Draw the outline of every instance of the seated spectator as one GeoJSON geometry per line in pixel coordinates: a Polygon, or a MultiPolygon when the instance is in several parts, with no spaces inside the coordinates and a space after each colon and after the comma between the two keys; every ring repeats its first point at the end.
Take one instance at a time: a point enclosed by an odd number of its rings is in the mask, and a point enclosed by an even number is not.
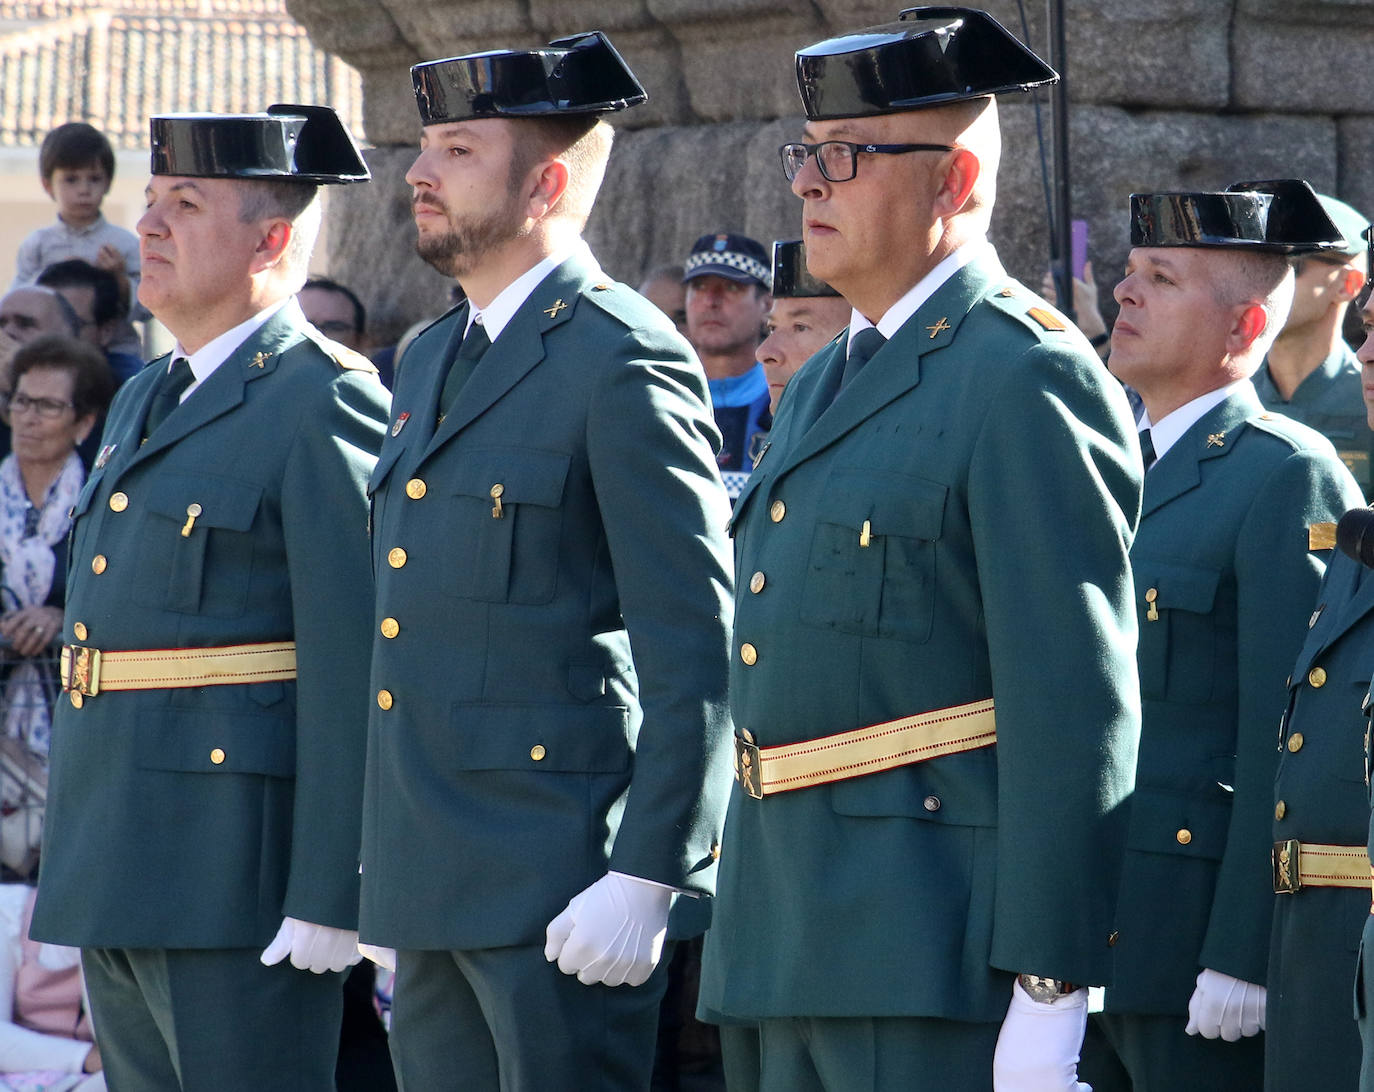
{"type": "Polygon", "coordinates": [[[78,950],[28,940],[28,929],[35,889],[25,884],[0,884],[0,1089],[4,1092],[106,1092],[99,1049],[93,1042],[91,1023],[85,1007],[78,950]]]}
{"type": "Polygon", "coordinates": [[[47,267],[39,275],[37,283],[55,290],[73,307],[79,323],[79,336],[101,350],[104,354],[118,386],[142,369],[145,362],[142,356],[119,351],[112,346],[113,339],[123,327],[129,311],[120,294],[118,281],[113,273],[80,259],[70,259],[47,267]]]}
{"type": "Polygon", "coordinates": [[[8,776],[0,784],[23,799],[0,799],[0,813],[21,822],[0,824],[0,861],[21,874],[38,847],[39,822],[30,821],[34,794],[45,787],[51,710],[49,701],[55,684],[50,647],[62,630],[69,517],[87,475],[76,450],[108,405],[113,384],[102,354],[89,344],[70,338],[44,337],[22,346],[12,359],[13,392],[4,402],[12,433],[12,451],[0,463],[0,633],[8,647],[10,666],[0,706],[4,725],[3,740],[11,743],[7,756],[35,780],[29,787],[22,776],[8,776]]]}
{"type": "Polygon", "coordinates": [[[53,289],[43,286],[32,285],[12,289],[0,298],[0,331],[21,344],[45,335],[60,335],[66,337],[78,337],[80,332],[80,321],[75,311],[67,300],[53,289]]]}

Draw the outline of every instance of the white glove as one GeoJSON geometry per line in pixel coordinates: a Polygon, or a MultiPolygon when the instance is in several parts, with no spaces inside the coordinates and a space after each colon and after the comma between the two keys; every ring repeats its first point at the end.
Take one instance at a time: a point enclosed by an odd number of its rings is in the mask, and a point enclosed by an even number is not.
{"type": "Polygon", "coordinates": [[[557,961],[559,969],[587,985],[602,983],[610,986],[643,984],[650,976],[662,954],[672,889],[643,879],[612,871],[575,896],[564,910],[547,926],[545,954],[548,961],[557,961]]]}
{"type": "Polygon", "coordinates": [[[1088,1010],[1088,990],[1080,988],[1050,1003],[1036,1002],[1024,991],[1018,982],[1014,982],[1012,999],[1000,1031],[993,1063],[993,1092],[1092,1092],[1091,1086],[1077,1080],[1077,1066],[1086,1026],[1088,1010]]]}
{"type": "Polygon", "coordinates": [[[1267,991],[1265,986],[1249,983],[1210,969],[1203,969],[1197,977],[1197,985],[1189,1003],[1189,1020],[1185,1030],[1187,1034],[1232,1042],[1254,1035],[1266,1028],[1267,991]]]}
{"type": "Polygon", "coordinates": [[[291,964],[297,969],[320,973],[328,971],[338,972],[359,962],[362,955],[357,951],[358,932],[314,924],[286,916],[274,939],[259,957],[265,966],[274,966],[289,954],[291,964]]]}
{"type": "Polygon", "coordinates": [[[385,970],[395,972],[397,959],[396,949],[362,943],[358,943],[357,949],[361,956],[367,958],[377,966],[385,970]]]}

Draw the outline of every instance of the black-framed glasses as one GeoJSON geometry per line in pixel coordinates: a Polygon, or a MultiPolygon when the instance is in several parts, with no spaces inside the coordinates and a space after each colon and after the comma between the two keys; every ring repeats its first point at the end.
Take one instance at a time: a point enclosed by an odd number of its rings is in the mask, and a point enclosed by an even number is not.
{"type": "Polygon", "coordinates": [[[41,397],[36,399],[21,393],[7,396],[3,399],[5,407],[11,415],[23,413],[33,409],[39,416],[47,418],[57,418],[67,410],[76,408],[72,402],[41,397]]]}
{"type": "Polygon", "coordinates": [[[913,143],[887,144],[860,143],[836,140],[830,140],[812,144],[797,142],[783,144],[779,150],[785,177],[791,182],[803,168],[808,157],[815,155],[822,176],[833,183],[852,180],[856,174],[859,153],[892,155],[921,151],[949,152],[954,150],[954,146],[939,144],[913,143]]]}

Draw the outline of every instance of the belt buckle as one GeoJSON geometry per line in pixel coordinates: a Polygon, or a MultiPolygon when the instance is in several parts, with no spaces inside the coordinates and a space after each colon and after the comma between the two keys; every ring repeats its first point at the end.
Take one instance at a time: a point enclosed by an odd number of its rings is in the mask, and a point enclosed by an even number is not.
{"type": "Polygon", "coordinates": [[[756,799],[763,799],[764,795],[761,780],[761,763],[759,749],[746,730],[743,737],[737,735],[734,740],[735,750],[735,775],[741,786],[748,795],[756,799]]]}
{"type": "Polygon", "coordinates": [[[1301,888],[1300,867],[1301,843],[1296,838],[1274,842],[1271,852],[1271,861],[1273,869],[1273,885],[1275,893],[1297,893],[1301,888]]]}
{"type": "Polygon", "coordinates": [[[99,693],[101,654],[100,649],[78,646],[64,645],[61,653],[60,672],[64,692],[74,692],[86,696],[93,696],[99,693]]]}

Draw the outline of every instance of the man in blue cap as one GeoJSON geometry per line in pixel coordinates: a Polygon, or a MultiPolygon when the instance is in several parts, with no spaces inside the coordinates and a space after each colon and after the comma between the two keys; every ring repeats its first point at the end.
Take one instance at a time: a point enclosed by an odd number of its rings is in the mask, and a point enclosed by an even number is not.
{"type": "Polygon", "coordinates": [[[392,1049],[400,1086],[412,1090],[642,1089],[648,1086],[665,968],[659,964],[672,897],[711,894],[729,774],[726,696],[731,577],[724,527],[729,507],[715,462],[719,442],[700,365],[668,319],[643,297],[604,276],[581,237],[609,156],[612,132],[600,116],[644,100],[644,91],[604,35],[589,32],[535,50],[497,51],[420,64],[412,72],[424,135],[409,174],[421,256],[462,285],[467,301],[416,337],[395,392],[395,417],[372,481],[377,630],[363,843],[362,940],[397,950],[392,1049]]]}
{"type": "Polygon", "coordinates": [[[100,452],[74,510],[60,699],[55,715],[40,887],[31,930],[34,939],[80,946],[109,1087],[154,1092],[261,1090],[330,1092],[338,1048],[343,968],[355,961],[371,573],[364,488],[382,438],[389,402],[370,362],[315,332],[296,305],[320,218],[318,185],[367,180],[367,167],[332,109],[275,105],[262,115],[168,115],[151,119],[152,174],[138,227],[142,267],[139,298],[177,339],[176,350],[125,383],[110,410],[100,452]]]}
{"type": "Polygon", "coordinates": [[[687,332],[708,379],[714,416],[722,435],[722,447],[717,459],[731,498],[737,496],[747,478],[760,442],[770,423],[768,384],[755,355],[771,300],[772,279],[768,255],[758,241],[740,234],[720,232],[702,236],[695,242],[683,268],[687,332]]]}
{"type": "Polygon", "coordinates": [[[807,117],[803,141],[782,146],[783,167],[802,208],[807,267],[853,305],[848,331],[794,377],[732,521],[740,582],[730,679],[739,784],[731,798],[700,994],[703,1014],[758,1024],[761,1086],[769,1092],[960,1090],[1073,1088],[1090,984],[1109,979],[1111,920],[1139,720],[1127,554],[1138,512],[1141,468],[1125,398],[1074,327],[1004,272],[988,239],[1000,139],[994,95],[1053,81],[1055,74],[983,11],[937,7],[800,50],[796,74],[807,117]]]}
{"type": "MultiPolygon", "coordinates": [[[[1143,399],[1141,442],[1147,468],[1141,522],[1132,551],[1143,717],[1138,765],[1113,943],[1116,969],[1095,1027],[1105,1042],[1103,1051],[1085,1051],[1081,1072],[1097,1088],[1260,1088],[1263,1082],[1266,971],[1274,897],[1268,848],[1274,811],[1275,724],[1284,706],[1284,679],[1300,646],[1332,545],[1335,518],[1360,500],[1359,490],[1328,441],[1311,429],[1262,408],[1250,379],[1285,318],[1294,291],[1290,255],[1322,253],[1344,242],[1308,186],[1297,179],[1237,184],[1226,192],[1136,194],[1131,197],[1131,253],[1115,295],[1121,309],[1112,334],[1111,370],[1143,399]]],[[[1279,743],[1298,751],[1305,739],[1283,733],[1279,743]]],[[[1320,689],[1326,675],[1315,673],[1309,684],[1320,689]]]]}
{"type": "Polygon", "coordinates": [[[1293,260],[1296,280],[1293,304],[1288,318],[1253,380],[1264,408],[1284,414],[1319,431],[1331,441],[1368,499],[1374,499],[1374,485],[1371,481],[1371,456],[1374,452],[1374,434],[1367,428],[1360,378],[1360,365],[1343,334],[1344,319],[1365,281],[1368,266],[1364,236],[1370,221],[1348,204],[1323,194],[1317,197],[1343,237],[1339,247],[1317,254],[1296,256],[1293,260]]]}

